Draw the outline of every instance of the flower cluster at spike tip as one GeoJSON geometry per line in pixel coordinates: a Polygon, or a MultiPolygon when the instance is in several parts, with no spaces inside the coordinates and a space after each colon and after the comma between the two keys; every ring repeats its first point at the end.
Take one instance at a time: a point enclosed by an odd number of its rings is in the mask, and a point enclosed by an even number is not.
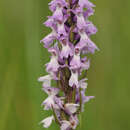
{"type": "Polygon", "coordinates": [[[96,34],[97,30],[93,23],[88,20],[89,16],[94,15],[94,9],[95,5],[87,0],[53,0],[49,3],[49,7],[52,12],[52,16],[48,16],[48,20],[44,24],[52,29],[52,32],[40,41],[44,44],[44,47],[48,49],[48,51],[51,55],[50,62],[46,64],[46,70],[49,74],[42,77],[41,76],[38,80],[43,83],[43,89],[48,96],[43,102],[44,110],[52,110],[53,114],[41,121],[41,122],[45,128],[48,128],[51,124],[53,120],[59,125],[61,130],[69,130],[76,129],[79,123],[78,116],[80,113],[84,111],[84,104],[90,100],[94,98],[94,96],[85,96],[85,92],[87,88],[87,80],[86,75],[88,70],[90,66],[90,62],[86,55],[93,54],[98,48],[90,38],[91,35],[96,34]],[[56,81],[56,87],[52,86],[52,82],[56,81]]]}

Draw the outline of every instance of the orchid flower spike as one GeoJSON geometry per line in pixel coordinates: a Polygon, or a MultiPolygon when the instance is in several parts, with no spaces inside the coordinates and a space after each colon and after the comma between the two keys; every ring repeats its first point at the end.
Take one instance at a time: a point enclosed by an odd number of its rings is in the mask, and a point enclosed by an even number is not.
{"type": "Polygon", "coordinates": [[[95,97],[93,96],[86,96],[86,90],[88,85],[87,80],[88,80],[86,76],[88,75],[87,71],[90,67],[90,59],[88,59],[88,54],[94,54],[96,50],[100,50],[91,39],[91,35],[96,35],[97,29],[93,23],[89,21],[89,17],[94,14],[94,9],[95,5],[88,0],[53,0],[48,4],[53,16],[48,16],[48,19],[44,23],[45,27],[46,26],[52,29],[51,33],[41,40],[41,42],[51,55],[49,62],[46,65],[46,71],[48,74],[39,78],[38,77],[38,81],[42,82],[42,90],[47,94],[47,98],[43,101],[42,106],[44,110],[49,110],[53,112],[53,115],[46,118],[39,123],[44,125],[42,127],[48,128],[51,124],[53,120],[58,124],[61,130],[75,130],[80,123],[78,119],[78,115],[84,111],[84,105],[89,101],[95,97]]]}

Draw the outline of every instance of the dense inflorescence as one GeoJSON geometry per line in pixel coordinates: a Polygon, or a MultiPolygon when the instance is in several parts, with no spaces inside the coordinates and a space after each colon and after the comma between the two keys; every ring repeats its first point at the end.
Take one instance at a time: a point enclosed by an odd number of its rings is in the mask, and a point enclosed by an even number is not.
{"type": "Polygon", "coordinates": [[[59,125],[61,130],[67,130],[76,129],[79,123],[78,116],[80,113],[84,111],[84,104],[94,97],[92,96],[85,96],[85,92],[87,88],[86,75],[90,65],[90,61],[87,57],[88,54],[93,53],[98,49],[97,47],[89,37],[97,32],[96,27],[88,19],[89,16],[93,15],[94,11],[92,8],[96,6],[88,0],[53,0],[49,3],[49,7],[53,14],[49,16],[47,21],[44,24],[52,29],[52,32],[45,37],[41,41],[51,54],[50,62],[46,64],[46,70],[48,73],[48,75],[39,78],[39,81],[43,82],[43,89],[49,96],[43,101],[42,105],[44,105],[44,110],[52,110],[53,114],[54,115],[50,116],[43,120],[41,122],[46,129],[51,125],[53,119],[59,125]],[[55,86],[52,87],[52,81],[54,82],[55,86]]]}

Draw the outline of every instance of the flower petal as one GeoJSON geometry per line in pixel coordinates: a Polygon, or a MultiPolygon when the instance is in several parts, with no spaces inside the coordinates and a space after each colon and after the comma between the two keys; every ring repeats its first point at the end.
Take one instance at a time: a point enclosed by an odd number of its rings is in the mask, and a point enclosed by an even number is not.
{"type": "Polygon", "coordinates": [[[70,128],[71,125],[69,121],[65,120],[62,120],[61,123],[61,130],[68,130],[66,129],[70,128]]]}
{"type": "Polygon", "coordinates": [[[69,84],[71,87],[75,85],[76,85],[76,87],[80,86],[78,84],[78,72],[75,72],[71,71],[71,76],[69,80],[69,84]]]}
{"type": "Polygon", "coordinates": [[[48,117],[41,121],[40,124],[43,124],[43,127],[47,128],[51,125],[52,121],[53,119],[54,121],[54,117],[53,116],[49,116],[51,117],[48,117]]]}
{"type": "Polygon", "coordinates": [[[43,82],[43,86],[46,87],[50,87],[51,86],[51,82],[52,78],[51,75],[45,75],[47,76],[43,76],[38,79],[38,81],[43,82]]]}
{"type": "Polygon", "coordinates": [[[79,107],[79,104],[67,103],[66,105],[65,103],[65,108],[68,112],[73,114],[74,113],[76,112],[78,107],[79,107]]]}

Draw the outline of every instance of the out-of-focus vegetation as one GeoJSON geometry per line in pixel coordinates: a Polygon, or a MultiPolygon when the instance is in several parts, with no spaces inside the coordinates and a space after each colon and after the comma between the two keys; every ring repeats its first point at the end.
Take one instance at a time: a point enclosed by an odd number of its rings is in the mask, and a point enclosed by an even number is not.
{"type": "MultiPolygon", "coordinates": [[[[46,16],[51,14],[47,4],[50,0],[24,0],[20,1],[16,0],[8,1],[10,0],[0,0],[0,130],[43,130],[42,126],[38,124],[43,118],[51,114],[42,110],[43,109],[39,106],[46,96],[41,89],[41,84],[36,81],[38,77],[45,74],[45,68],[44,64],[49,61],[49,56],[47,50],[42,48],[42,46],[39,41],[47,34],[48,34],[50,30],[42,25],[46,18],[46,16]]],[[[130,115],[130,105],[129,101],[130,95],[129,79],[130,71],[130,55],[129,51],[130,47],[130,0],[92,0],[97,5],[95,15],[90,18],[97,25],[99,32],[92,38],[99,47],[101,52],[96,52],[91,58],[91,67],[88,74],[88,95],[94,95],[97,97],[85,106],[85,111],[82,115],[82,126],[81,130],[130,130],[130,125],[129,121],[130,115]]],[[[48,130],[58,130],[58,127],[54,123],[48,130]]]]}

